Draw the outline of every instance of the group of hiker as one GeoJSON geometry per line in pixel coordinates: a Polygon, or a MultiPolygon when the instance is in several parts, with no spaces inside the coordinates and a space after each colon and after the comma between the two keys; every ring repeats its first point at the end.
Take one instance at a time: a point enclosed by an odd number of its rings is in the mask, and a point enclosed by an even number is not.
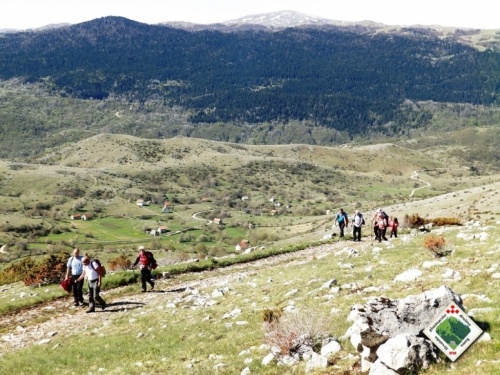
{"type": "MultiPolygon", "coordinates": [[[[388,240],[386,236],[387,230],[389,228],[390,238],[394,237],[397,238],[397,231],[399,226],[398,219],[392,216],[389,217],[380,207],[375,213],[372,219],[373,232],[376,240],[380,242],[388,240]]],[[[353,241],[361,241],[361,229],[365,222],[363,215],[358,209],[352,219],[352,223],[353,241]]],[[[347,213],[341,208],[335,217],[335,221],[334,225],[338,225],[339,229],[339,236],[344,238],[344,231],[349,223],[349,218],[347,213]]]]}
{"type": "MultiPolygon", "coordinates": [[[[72,255],[67,262],[66,280],[71,283],[71,290],[73,294],[74,302],[75,307],[80,306],[85,307],[83,290],[84,280],[87,279],[88,283],[88,309],[85,313],[91,313],[95,312],[95,304],[98,303],[103,311],[108,306],[100,294],[100,290],[102,283],[102,278],[105,272],[98,259],[91,259],[87,253],[82,256],[78,248],[75,248],[72,255]]],[[[136,267],[139,263],[141,275],[142,292],[147,292],[146,284],[149,283],[153,291],[155,286],[151,272],[156,266],[156,262],[152,253],[146,250],[144,246],[139,246],[139,252],[134,263],[132,264],[132,268],[136,267]]]]}
{"type": "MultiPolygon", "coordinates": [[[[82,256],[78,248],[74,248],[73,254],[67,261],[66,281],[71,284],[74,300],[74,306],[85,306],[83,290],[84,280],[88,279],[88,296],[89,300],[87,313],[91,313],[95,312],[95,304],[98,303],[103,310],[108,306],[100,295],[100,289],[102,284],[103,268],[97,259],[91,259],[87,253],[82,256]]],[[[152,269],[156,268],[156,262],[152,253],[146,250],[144,246],[139,246],[139,252],[131,268],[140,265],[142,292],[147,292],[147,284],[151,285],[151,292],[156,287],[152,278],[152,269]]],[[[373,228],[375,239],[379,242],[388,240],[386,236],[387,229],[389,229],[390,237],[397,237],[397,232],[399,224],[397,218],[389,217],[382,209],[378,209],[375,213],[372,219],[373,228]]],[[[365,222],[363,215],[358,209],[352,219],[352,225],[353,241],[361,241],[361,230],[365,222]]],[[[348,227],[349,221],[348,214],[341,207],[335,218],[335,222],[338,226],[340,231],[340,238],[344,237],[344,230],[348,227]]]]}

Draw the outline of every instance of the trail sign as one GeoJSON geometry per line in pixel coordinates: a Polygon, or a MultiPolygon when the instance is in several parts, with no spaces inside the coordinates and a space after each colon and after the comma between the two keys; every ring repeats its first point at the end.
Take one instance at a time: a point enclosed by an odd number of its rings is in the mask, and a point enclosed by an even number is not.
{"type": "Polygon", "coordinates": [[[483,332],[467,314],[459,307],[455,304],[451,304],[438,315],[430,325],[424,330],[424,334],[453,362],[470,347],[483,332]]]}

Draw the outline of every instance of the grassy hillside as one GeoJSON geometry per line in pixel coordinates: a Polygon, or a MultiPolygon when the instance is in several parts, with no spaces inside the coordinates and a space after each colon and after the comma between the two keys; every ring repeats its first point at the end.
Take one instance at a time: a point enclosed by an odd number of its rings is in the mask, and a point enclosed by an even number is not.
{"type": "MultiPolygon", "coordinates": [[[[267,343],[262,318],[264,309],[283,309],[283,319],[293,310],[306,314],[309,324],[321,324],[321,331],[340,338],[350,325],[346,318],[352,305],[365,302],[368,298],[382,295],[392,298],[400,298],[446,284],[461,295],[468,310],[494,340],[476,343],[455,363],[444,361],[430,367],[425,374],[496,374],[497,338],[499,333],[498,314],[498,280],[495,275],[495,267],[499,262],[497,245],[500,229],[496,223],[487,227],[468,226],[461,228],[434,228],[433,235],[443,235],[451,255],[438,260],[422,246],[426,235],[414,237],[404,234],[382,245],[374,244],[368,239],[356,244],[341,242],[309,248],[300,252],[218,271],[184,275],[173,279],[159,280],[157,293],[140,294],[138,284],[104,293],[109,306],[104,312],[98,311],[89,321],[81,309],[70,307],[70,299],[61,299],[15,315],[0,317],[1,334],[4,339],[0,359],[1,368],[11,374],[46,373],[53,372],[81,374],[100,371],[113,374],[161,373],[191,374],[219,373],[234,374],[249,366],[253,374],[281,374],[285,371],[304,372],[304,362],[291,369],[277,365],[263,366],[261,360],[270,351],[259,347],[267,343]],[[399,273],[417,267],[423,274],[416,281],[405,283],[392,281],[399,273]],[[328,279],[336,278],[340,290],[320,289],[328,279]],[[347,245],[360,255],[350,258],[342,251],[347,245]],[[224,292],[219,296],[211,295],[216,289],[224,292]],[[445,276],[449,269],[454,271],[453,277],[445,276]],[[47,343],[36,345],[43,339],[51,340],[47,343]],[[425,262],[434,262],[432,266],[424,265],[425,262]]],[[[316,374],[359,373],[359,356],[348,340],[340,340],[343,350],[331,359],[332,366],[316,374]]],[[[2,288],[0,299],[17,300],[28,298],[28,293],[51,293],[47,288],[28,289],[17,284],[2,288]]],[[[321,232],[316,232],[316,238],[321,238],[321,232]]]]}
{"type": "Polygon", "coordinates": [[[496,175],[464,166],[456,155],[445,150],[436,157],[436,152],[414,150],[389,144],[366,146],[327,147],[300,145],[252,146],[184,138],[151,141],[130,136],[106,134],[94,136],[47,153],[28,162],[0,161],[0,195],[4,203],[0,209],[0,243],[8,245],[0,259],[5,263],[24,256],[36,256],[77,247],[100,254],[106,261],[124,252],[132,256],[139,243],[147,243],[151,248],[173,253],[182,257],[232,254],[240,240],[247,239],[254,246],[266,246],[270,243],[298,241],[317,229],[330,230],[334,213],[342,206],[351,216],[356,208],[368,213],[379,206],[393,206],[392,212],[400,217],[415,213],[428,217],[453,216],[465,221],[470,219],[495,220],[498,211],[495,204],[496,175]],[[433,196],[436,202],[453,195],[450,201],[428,206],[413,206],[423,198],[433,196]],[[151,237],[148,233],[162,225],[168,226],[168,231],[160,237],[151,237]],[[70,220],[74,213],[94,215],[91,221],[70,220]],[[474,200],[461,198],[487,184],[486,190],[474,194],[474,200]],[[141,208],[136,204],[138,198],[150,204],[141,208]],[[166,200],[170,203],[169,213],[162,212],[166,200]],[[212,224],[213,218],[222,218],[223,225],[212,224]],[[470,192],[454,193],[465,188],[470,192]]]}

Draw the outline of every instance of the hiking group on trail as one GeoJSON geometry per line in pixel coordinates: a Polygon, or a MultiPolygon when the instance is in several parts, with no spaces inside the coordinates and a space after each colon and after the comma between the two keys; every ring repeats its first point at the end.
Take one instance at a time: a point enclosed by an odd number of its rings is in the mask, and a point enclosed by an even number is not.
{"type": "MultiPolygon", "coordinates": [[[[86,313],[94,313],[96,301],[100,306],[103,311],[108,306],[100,294],[100,289],[102,285],[102,278],[107,272],[98,259],[91,259],[87,253],[83,256],[79,255],[79,249],[75,248],[66,265],[66,274],[61,286],[69,293],[73,292],[74,303],[73,306],[85,306],[83,288],[85,279],[87,279],[88,285],[88,296],[89,300],[88,305],[89,307],[86,313]]],[[[153,291],[155,286],[152,276],[152,270],[156,269],[157,264],[152,253],[146,250],[144,246],[139,246],[139,252],[134,264],[130,267],[133,269],[139,262],[141,274],[142,292],[146,292],[146,283],[151,284],[151,291],[153,291]]]]}
{"type": "MultiPolygon", "coordinates": [[[[389,228],[391,239],[393,236],[397,238],[398,219],[393,217],[389,217],[380,207],[375,213],[372,219],[373,231],[376,239],[379,243],[383,240],[388,241],[386,236],[387,228],[389,228]]],[[[362,226],[366,224],[362,213],[357,209],[352,221],[353,241],[361,242],[361,234],[362,226]]],[[[349,224],[348,214],[341,207],[336,215],[335,214],[334,225],[338,225],[339,229],[339,237],[344,238],[344,230],[349,224]]]]}
{"type": "MultiPolygon", "coordinates": [[[[95,312],[95,304],[98,303],[104,311],[107,305],[100,295],[100,289],[102,285],[102,278],[106,272],[98,259],[91,259],[87,252],[83,257],[79,253],[79,249],[75,248],[72,255],[68,260],[65,280],[60,284],[67,292],[73,292],[74,306],[85,306],[83,290],[84,281],[86,278],[88,283],[89,309],[85,312],[90,313],[95,312]]],[[[139,265],[141,276],[142,293],[147,291],[147,283],[151,286],[150,292],[155,290],[155,284],[153,280],[152,270],[156,269],[157,264],[152,252],[146,251],[145,247],[141,245],[135,261],[131,266],[132,269],[139,265]]],[[[378,242],[387,241],[386,233],[388,227],[391,239],[393,236],[397,239],[398,219],[393,217],[389,217],[382,209],[378,209],[373,216],[372,221],[375,238],[378,242]]],[[[362,227],[366,224],[362,213],[358,209],[352,218],[352,237],[353,241],[361,242],[362,232],[362,227]]],[[[335,217],[335,221],[334,225],[338,225],[341,239],[345,236],[344,230],[349,226],[349,216],[341,207],[335,217]]]]}

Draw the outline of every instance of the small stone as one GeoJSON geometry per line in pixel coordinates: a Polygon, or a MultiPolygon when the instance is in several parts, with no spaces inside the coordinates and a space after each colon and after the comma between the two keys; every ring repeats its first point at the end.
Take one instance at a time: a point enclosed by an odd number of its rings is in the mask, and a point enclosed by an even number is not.
{"type": "Polygon", "coordinates": [[[321,348],[321,355],[327,357],[334,354],[338,353],[341,349],[341,345],[337,342],[335,341],[331,341],[331,342],[321,348]]]}
{"type": "Polygon", "coordinates": [[[137,338],[140,338],[145,336],[145,333],[141,332],[139,334],[138,332],[137,338]]]}
{"type": "Polygon", "coordinates": [[[479,337],[476,342],[482,342],[491,341],[492,339],[489,333],[487,332],[483,332],[479,337]]]}
{"type": "Polygon", "coordinates": [[[265,357],[263,358],[262,363],[263,366],[268,366],[275,358],[273,354],[271,353],[270,353],[265,357]]]}

